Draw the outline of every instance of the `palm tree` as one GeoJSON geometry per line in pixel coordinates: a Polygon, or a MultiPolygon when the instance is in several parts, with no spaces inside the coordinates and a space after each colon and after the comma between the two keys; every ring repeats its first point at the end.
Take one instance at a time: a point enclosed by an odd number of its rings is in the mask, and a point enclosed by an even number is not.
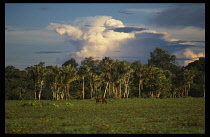
{"type": "Polygon", "coordinates": [[[154,96],[155,87],[156,81],[156,76],[159,72],[158,73],[159,69],[159,68],[151,66],[147,67],[145,72],[146,72],[147,77],[145,79],[145,85],[149,90],[148,96],[149,95],[152,99],[154,96]]]}
{"type": "Polygon", "coordinates": [[[28,81],[27,76],[25,71],[19,71],[19,73],[20,77],[18,83],[19,87],[18,87],[20,95],[19,93],[19,96],[22,101],[23,97],[22,99],[22,93],[25,93],[27,89],[28,84],[27,83],[27,79],[28,81]]]}
{"type": "Polygon", "coordinates": [[[205,97],[205,72],[201,71],[199,71],[201,80],[200,84],[201,83],[202,84],[203,92],[203,97],[205,97]]]}
{"type": "Polygon", "coordinates": [[[54,100],[58,100],[59,98],[58,93],[59,95],[59,89],[58,91],[59,85],[59,78],[61,74],[61,69],[60,67],[56,65],[57,66],[51,66],[50,70],[48,72],[48,79],[51,81],[50,86],[50,87],[52,91],[52,99],[54,100]]]}
{"type": "Polygon", "coordinates": [[[109,88],[110,90],[109,86],[111,79],[111,73],[112,67],[114,63],[114,60],[108,57],[106,57],[100,62],[99,67],[101,69],[103,80],[104,78],[105,85],[105,89],[104,93],[103,98],[105,98],[107,91],[110,92],[109,88]]]}
{"type": "Polygon", "coordinates": [[[93,73],[92,76],[93,80],[92,78],[93,82],[93,91],[95,94],[96,99],[99,95],[99,91],[101,91],[100,88],[101,90],[102,82],[103,80],[101,75],[99,74],[93,73]]]}
{"type": "Polygon", "coordinates": [[[194,73],[194,71],[192,70],[185,69],[183,74],[184,78],[185,86],[185,95],[187,98],[188,95],[189,90],[190,92],[190,84],[192,83],[195,76],[194,73]]]}
{"type": "Polygon", "coordinates": [[[94,77],[95,79],[94,74],[91,70],[88,75],[89,82],[91,90],[90,91],[90,97],[92,100],[92,95],[94,90],[93,86],[94,82],[94,77]]]}
{"type": "Polygon", "coordinates": [[[34,99],[36,100],[37,99],[36,96],[36,89],[37,85],[38,75],[36,75],[35,71],[35,67],[33,66],[31,67],[27,67],[26,70],[29,75],[29,78],[30,76],[33,80],[34,84],[34,89],[35,87],[34,92],[34,99]]]}
{"type": "Polygon", "coordinates": [[[148,95],[152,98],[154,97],[159,98],[161,94],[166,95],[170,89],[172,85],[171,83],[171,79],[172,73],[170,71],[161,69],[161,68],[156,67],[152,66],[151,66],[144,68],[146,69],[145,74],[146,78],[145,76],[145,86],[149,89],[149,93],[148,95]]]}
{"type": "Polygon", "coordinates": [[[84,66],[80,66],[79,71],[79,73],[82,78],[83,82],[83,87],[82,85],[83,89],[82,92],[83,96],[83,100],[85,95],[84,87],[84,83],[85,85],[84,80],[86,76],[87,76],[90,71],[90,68],[86,65],[82,65],[84,66]]]}
{"type": "Polygon", "coordinates": [[[43,87],[45,80],[44,82],[46,73],[46,68],[44,66],[44,62],[42,62],[40,63],[36,66],[36,68],[38,76],[38,81],[39,89],[38,100],[42,99],[41,98],[41,95],[43,87]]]}
{"type": "Polygon", "coordinates": [[[132,71],[133,73],[133,68],[132,68],[130,63],[127,61],[122,61],[116,60],[115,67],[116,67],[116,71],[118,76],[117,75],[116,81],[120,82],[119,83],[119,96],[121,99],[122,95],[122,84],[124,84],[125,89],[123,94],[124,98],[128,98],[129,94],[129,86],[132,74],[131,76],[132,71]]]}
{"type": "Polygon", "coordinates": [[[100,60],[93,60],[95,59],[91,56],[89,57],[85,57],[85,59],[81,61],[81,65],[84,66],[82,65],[87,65],[90,69],[89,73],[86,75],[87,78],[89,82],[90,90],[90,98],[94,97],[93,96],[93,92],[95,92],[94,87],[94,83],[95,79],[93,79],[97,76],[96,75],[100,76],[98,75],[102,72],[99,71],[98,63],[99,65],[100,60]]]}
{"type": "Polygon", "coordinates": [[[134,73],[138,78],[139,76],[139,83],[138,81],[139,88],[138,86],[139,92],[138,93],[138,97],[141,98],[141,90],[143,90],[143,82],[145,79],[145,77],[146,65],[140,63],[140,61],[136,61],[131,64],[131,65],[134,71],[134,73]]]}
{"type": "Polygon", "coordinates": [[[78,79],[77,70],[73,67],[70,65],[65,65],[67,66],[63,66],[62,71],[62,77],[63,75],[62,83],[64,87],[63,87],[66,99],[66,100],[70,98],[70,90],[69,92],[70,88],[70,83],[77,79],[78,79]]]}
{"type": "Polygon", "coordinates": [[[38,86],[39,90],[38,97],[39,101],[41,98],[42,88],[43,88],[46,72],[46,68],[44,66],[44,62],[40,62],[40,63],[29,68],[27,68],[27,70],[30,74],[30,75],[32,78],[34,82],[35,90],[34,94],[35,98],[36,101],[37,97],[36,92],[38,86]]]}
{"type": "Polygon", "coordinates": [[[129,95],[129,83],[132,75],[130,74],[134,71],[133,70],[131,67],[129,62],[127,61],[123,61],[124,63],[124,65],[122,66],[124,70],[124,83],[125,87],[124,98],[126,97],[127,99],[129,95]]]}

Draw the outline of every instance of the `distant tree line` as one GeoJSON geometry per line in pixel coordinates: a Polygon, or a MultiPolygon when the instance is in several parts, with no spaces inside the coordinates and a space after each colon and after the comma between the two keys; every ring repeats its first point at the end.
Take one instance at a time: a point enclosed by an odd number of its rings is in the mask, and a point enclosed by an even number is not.
{"type": "Polygon", "coordinates": [[[78,68],[78,64],[74,58],[72,58],[67,61],[60,67],[57,65],[45,66],[43,61],[39,63],[39,64],[25,68],[25,70],[20,70],[12,66],[6,66],[5,71],[5,100],[67,100],[75,98],[78,99],[89,99],[98,97],[111,98],[131,98],[135,97],[142,98],[175,98],[192,96],[195,97],[205,97],[205,58],[201,58],[185,66],[178,66],[175,55],[170,55],[167,51],[157,47],[153,52],[150,53],[150,59],[148,60],[148,64],[143,64],[139,61],[130,62],[123,60],[113,59],[109,57],[106,57],[101,60],[95,59],[92,57],[87,57],[81,61],[81,64],[78,68]]]}

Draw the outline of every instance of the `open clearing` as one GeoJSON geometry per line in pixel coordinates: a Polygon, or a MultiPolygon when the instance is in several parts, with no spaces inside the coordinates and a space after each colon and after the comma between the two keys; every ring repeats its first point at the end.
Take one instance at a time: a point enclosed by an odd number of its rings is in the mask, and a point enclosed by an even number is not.
{"type": "Polygon", "coordinates": [[[5,100],[5,133],[8,134],[77,134],[205,134],[205,98],[194,98],[190,97],[188,98],[183,98],[151,99],[137,99],[139,98],[131,99],[107,99],[108,104],[96,104],[94,100],[89,99],[81,100],[57,101],[44,100],[40,101],[26,100],[22,101],[12,100],[5,100]]]}

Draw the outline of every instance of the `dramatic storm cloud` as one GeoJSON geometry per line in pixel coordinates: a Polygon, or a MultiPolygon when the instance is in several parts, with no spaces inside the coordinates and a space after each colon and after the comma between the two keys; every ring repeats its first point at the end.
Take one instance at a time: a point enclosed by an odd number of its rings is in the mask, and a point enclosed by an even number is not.
{"type": "Polygon", "coordinates": [[[134,33],[126,33],[116,32],[112,30],[113,28],[124,27],[123,23],[121,21],[110,18],[112,17],[106,16],[97,16],[95,17],[88,17],[83,19],[79,19],[81,23],[82,22],[88,23],[88,25],[80,26],[75,26],[60,24],[55,23],[51,23],[48,27],[48,29],[53,30],[59,34],[68,36],[68,40],[72,43],[73,43],[77,46],[76,48],[80,51],[72,53],[71,52],[71,56],[80,57],[89,57],[87,56],[99,57],[101,58],[105,56],[113,56],[114,53],[110,52],[111,51],[116,51],[119,47],[120,43],[128,39],[130,39],[134,38],[134,33]]]}
{"type": "Polygon", "coordinates": [[[153,18],[150,23],[162,27],[172,28],[177,27],[188,27],[190,26],[200,28],[205,28],[205,4],[188,4],[190,3],[185,4],[181,3],[182,4],[177,4],[174,6],[172,6],[156,14],[153,18]]]}
{"type": "MultiPolygon", "coordinates": [[[[170,53],[174,53],[178,49],[184,50],[189,47],[193,45],[193,43],[187,42],[183,43],[183,41],[173,38],[166,32],[158,32],[154,30],[150,30],[146,28],[127,27],[119,20],[114,19],[110,16],[96,16],[94,17],[90,17],[78,18],[73,23],[78,25],[70,25],[64,24],[50,23],[47,28],[54,31],[60,35],[64,35],[70,43],[74,45],[77,50],[78,51],[74,52],[68,51],[71,53],[67,57],[62,60],[61,59],[62,63],[72,57],[79,61],[87,57],[92,56],[95,58],[102,58],[106,56],[120,59],[132,61],[136,60],[140,60],[146,64],[148,59],[151,51],[158,47],[162,48],[169,51],[170,53]]],[[[187,59],[188,57],[186,54],[185,56],[187,59]]]]}

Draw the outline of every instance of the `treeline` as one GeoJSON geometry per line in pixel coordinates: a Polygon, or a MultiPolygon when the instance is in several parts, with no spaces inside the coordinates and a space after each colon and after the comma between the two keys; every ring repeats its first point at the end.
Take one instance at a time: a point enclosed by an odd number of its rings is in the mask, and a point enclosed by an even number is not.
{"type": "Polygon", "coordinates": [[[150,53],[150,59],[148,60],[148,64],[143,64],[139,61],[130,62],[123,60],[113,59],[109,57],[106,57],[101,60],[96,60],[92,57],[87,57],[81,61],[80,67],[74,58],[72,58],[65,62],[61,67],[57,66],[45,66],[43,61],[33,66],[28,67],[21,71],[13,66],[6,66],[5,71],[5,99],[10,100],[44,100],[67,100],[75,98],[78,99],[87,99],[99,97],[110,98],[130,98],[134,97],[143,98],[173,98],[193,96],[194,97],[205,97],[205,58],[201,58],[191,63],[184,67],[178,66],[175,55],[170,55],[167,51],[157,47],[153,52],[150,53]]]}

